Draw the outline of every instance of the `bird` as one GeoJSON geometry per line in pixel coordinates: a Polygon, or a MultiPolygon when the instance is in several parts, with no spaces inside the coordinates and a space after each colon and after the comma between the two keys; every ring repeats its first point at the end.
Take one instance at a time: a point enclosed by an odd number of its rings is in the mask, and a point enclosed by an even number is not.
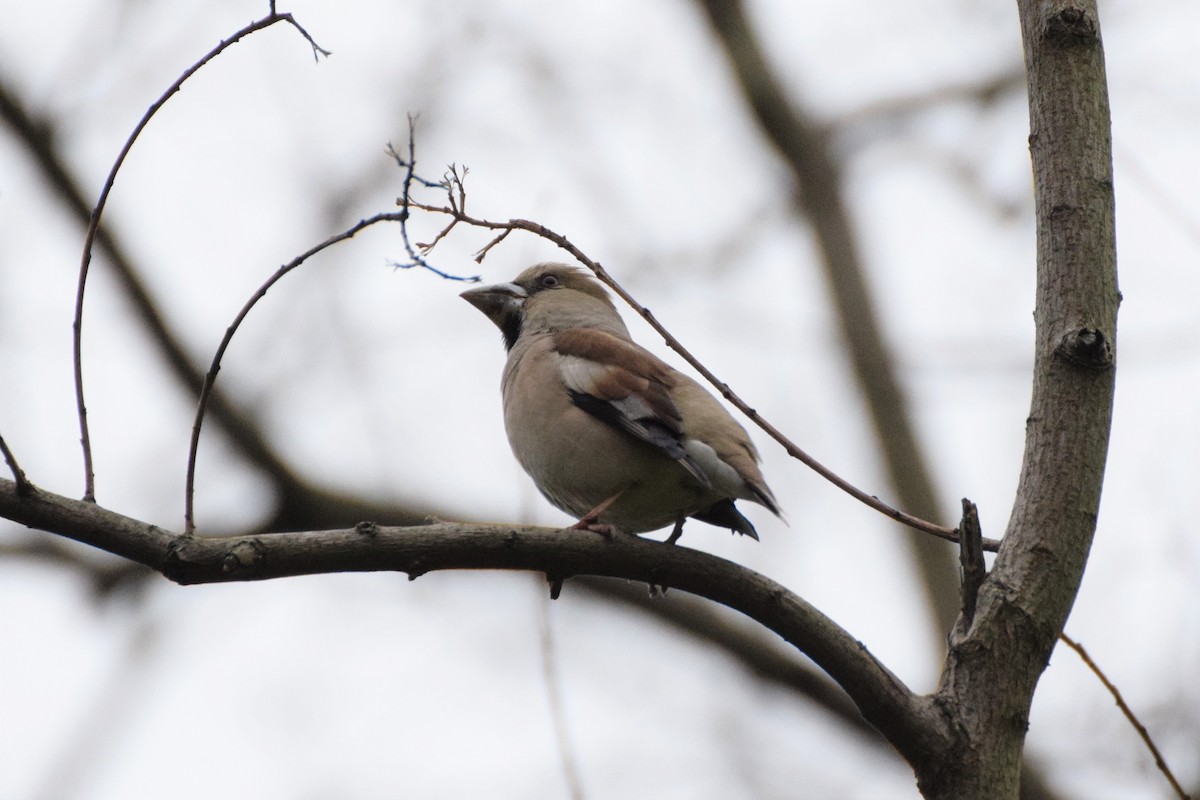
{"type": "Polygon", "coordinates": [[[518,462],[551,504],[579,519],[573,528],[641,534],[674,525],[666,543],[675,544],[688,517],[757,539],[756,529],[734,504],[739,498],[761,505],[782,519],[781,509],[759,468],[760,456],[746,431],[706,388],[635,343],[606,289],[587,271],[560,263],[539,263],[524,270],[511,282],[468,289],[460,295],[499,327],[507,353],[501,384],[504,425],[509,443],[518,462]]]}

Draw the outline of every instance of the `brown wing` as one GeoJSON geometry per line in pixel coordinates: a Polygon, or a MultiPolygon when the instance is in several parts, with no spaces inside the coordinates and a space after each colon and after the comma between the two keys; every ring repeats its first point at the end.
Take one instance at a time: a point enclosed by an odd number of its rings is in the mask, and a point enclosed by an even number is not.
{"type": "Polygon", "coordinates": [[[602,330],[575,327],[552,334],[563,380],[575,405],[599,419],[659,449],[667,456],[677,461],[705,486],[711,484],[700,465],[684,449],[680,413],[669,393],[673,370],[655,356],[634,343],[602,330]]]}

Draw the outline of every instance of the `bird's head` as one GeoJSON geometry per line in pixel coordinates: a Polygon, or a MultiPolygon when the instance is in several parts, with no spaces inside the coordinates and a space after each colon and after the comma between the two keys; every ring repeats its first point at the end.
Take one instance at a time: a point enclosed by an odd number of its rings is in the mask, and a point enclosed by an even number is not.
{"type": "Polygon", "coordinates": [[[579,268],[557,263],[541,263],[524,270],[511,282],[469,289],[460,295],[491,319],[502,332],[507,350],[512,348],[523,331],[540,331],[551,332],[567,328],[586,327],[600,328],[628,337],[628,333],[607,292],[597,280],[579,268]]]}

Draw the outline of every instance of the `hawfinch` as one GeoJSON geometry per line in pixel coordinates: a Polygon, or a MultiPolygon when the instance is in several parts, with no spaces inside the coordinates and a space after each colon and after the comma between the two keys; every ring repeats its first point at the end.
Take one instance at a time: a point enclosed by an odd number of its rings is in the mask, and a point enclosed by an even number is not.
{"type": "Polygon", "coordinates": [[[634,342],[605,289],[589,274],[567,265],[548,263],[527,268],[511,282],[467,290],[460,295],[490,318],[501,329],[508,356],[501,383],[506,434],[517,459],[550,503],[580,519],[576,527],[638,534],[675,524],[669,542],[677,539],[688,516],[757,539],[755,528],[734,505],[736,498],[756,502],[780,516],[779,508],[758,467],[759,456],[747,433],[708,391],[634,342]]]}

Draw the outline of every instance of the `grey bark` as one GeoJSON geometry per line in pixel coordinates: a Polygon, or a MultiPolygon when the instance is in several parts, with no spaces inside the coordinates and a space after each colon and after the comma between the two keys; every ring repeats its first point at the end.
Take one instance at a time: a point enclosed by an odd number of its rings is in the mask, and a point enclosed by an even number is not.
{"type": "Polygon", "coordinates": [[[952,645],[935,702],[954,721],[955,755],[914,764],[923,794],[930,799],[1016,797],[1021,753],[1033,694],[1077,593],[1096,526],[1111,423],[1115,370],[1116,319],[1120,296],[1117,287],[1110,121],[1102,44],[1095,2],[1075,0],[1019,0],[1029,90],[1030,134],[1037,221],[1037,285],[1034,377],[1024,457],[1014,508],[992,572],[981,587],[974,623],[952,645]]]}

